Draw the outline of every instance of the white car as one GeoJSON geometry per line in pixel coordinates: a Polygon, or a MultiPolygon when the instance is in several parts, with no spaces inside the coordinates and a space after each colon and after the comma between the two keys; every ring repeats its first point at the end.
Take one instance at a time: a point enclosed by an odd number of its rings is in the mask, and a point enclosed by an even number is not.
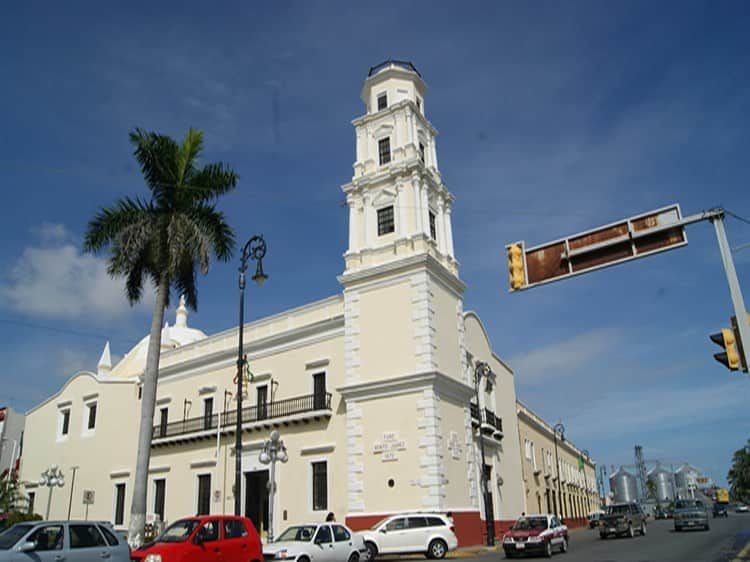
{"type": "Polygon", "coordinates": [[[296,562],[359,562],[360,558],[367,559],[368,551],[361,536],[342,524],[335,523],[314,523],[291,526],[278,536],[274,542],[263,545],[263,560],[296,560],[296,562]]]}
{"type": "Polygon", "coordinates": [[[368,549],[370,562],[379,554],[424,553],[428,558],[439,559],[443,558],[448,552],[456,549],[458,543],[452,521],[444,515],[435,513],[415,513],[417,514],[397,515],[386,518],[374,525],[371,529],[358,532],[363,536],[365,545],[368,549]]]}

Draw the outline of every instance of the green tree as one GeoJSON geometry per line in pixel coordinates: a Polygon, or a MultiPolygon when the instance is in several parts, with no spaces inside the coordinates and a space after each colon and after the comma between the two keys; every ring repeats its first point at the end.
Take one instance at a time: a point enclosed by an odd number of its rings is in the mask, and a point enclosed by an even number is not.
{"type": "Polygon", "coordinates": [[[745,502],[750,500],[750,438],[744,447],[738,450],[733,454],[732,461],[732,465],[727,476],[727,480],[730,486],[730,490],[731,494],[734,498],[745,502]]]}
{"type": "Polygon", "coordinates": [[[0,513],[10,512],[14,510],[21,497],[17,477],[16,471],[11,471],[6,469],[0,476],[0,513]]]}
{"type": "Polygon", "coordinates": [[[130,140],[150,194],[150,200],[126,197],[119,200],[111,207],[100,210],[88,224],[84,245],[86,251],[96,253],[108,250],[108,273],[113,277],[124,277],[126,294],[131,305],[141,299],[144,281],[153,283],[156,292],[143,383],[135,478],[127,542],[133,547],[142,546],[146,512],[147,478],[150,457],[163,319],[172,289],[185,297],[187,306],[197,309],[196,269],[207,274],[211,255],[224,262],[230,258],[234,245],[234,234],[224,217],[214,206],[218,198],[235,187],[239,175],[222,163],[212,163],[198,168],[197,161],[203,147],[202,132],[190,128],[181,144],[167,136],[137,129],[130,133],[130,140]]]}

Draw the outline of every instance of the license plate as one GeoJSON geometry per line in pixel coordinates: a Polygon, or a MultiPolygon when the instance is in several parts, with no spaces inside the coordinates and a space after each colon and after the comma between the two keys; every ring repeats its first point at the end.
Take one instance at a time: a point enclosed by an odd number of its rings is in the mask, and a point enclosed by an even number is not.
{"type": "Polygon", "coordinates": [[[695,524],[695,522],[691,521],[690,520],[687,524],[689,525],[687,526],[694,526],[695,524]]]}
{"type": "Polygon", "coordinates": [[[523,543],[516,543],[516,545],[515,545],[517,550],[524,550],[526,545],[523,543]]]}

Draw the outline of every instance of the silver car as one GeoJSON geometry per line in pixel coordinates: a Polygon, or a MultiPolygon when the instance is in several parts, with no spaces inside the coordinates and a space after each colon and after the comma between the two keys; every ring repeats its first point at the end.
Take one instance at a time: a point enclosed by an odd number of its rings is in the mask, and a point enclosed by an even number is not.
{"type": "Polygon", "coordinates": [[[675,531],[680,531],[691,528],[700,528],[706,531],[710,529],[708,511],[702,501],[692,499],[676,500],[673,519],[675,531]]]}
{"type": "Polygon", "coordinates": [[[128,545],[114,530],[109,523],[86,521],[43,521],[18,523],[0,533],[0,562],[58,562],[62,560],[74,562],[101,562],[104,558],[109,562],[130,562],[130,551],[128,545]]]}

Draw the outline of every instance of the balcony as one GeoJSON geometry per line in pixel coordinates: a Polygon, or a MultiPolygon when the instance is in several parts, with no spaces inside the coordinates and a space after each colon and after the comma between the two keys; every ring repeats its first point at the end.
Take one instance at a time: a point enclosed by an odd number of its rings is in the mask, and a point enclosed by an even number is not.
{"type": "MultiPolygon", "coordinates": [[[[306,423],[323,418],[329,418],[332,414],[332,393],[306,395],[242,408],[242,421],[243,431],[259,430],[301,423],[306,423]]],[[[235,433],[237,418],[237,409],[217,414],[200,416],[153,426],[152,447],[215,438],[221,421],[221,435],[235,433]]]]}
{"type": "Polygon", "coordinates": [[[472,425],[479,425],[481,420],[481,429],[483,433],[489,434],[498,440],[503,439],[502,419],[486,408],[484,409],[482,419],[480,420],[478,405],[470,402],[470,408],[472,421],[472,425]]]}

